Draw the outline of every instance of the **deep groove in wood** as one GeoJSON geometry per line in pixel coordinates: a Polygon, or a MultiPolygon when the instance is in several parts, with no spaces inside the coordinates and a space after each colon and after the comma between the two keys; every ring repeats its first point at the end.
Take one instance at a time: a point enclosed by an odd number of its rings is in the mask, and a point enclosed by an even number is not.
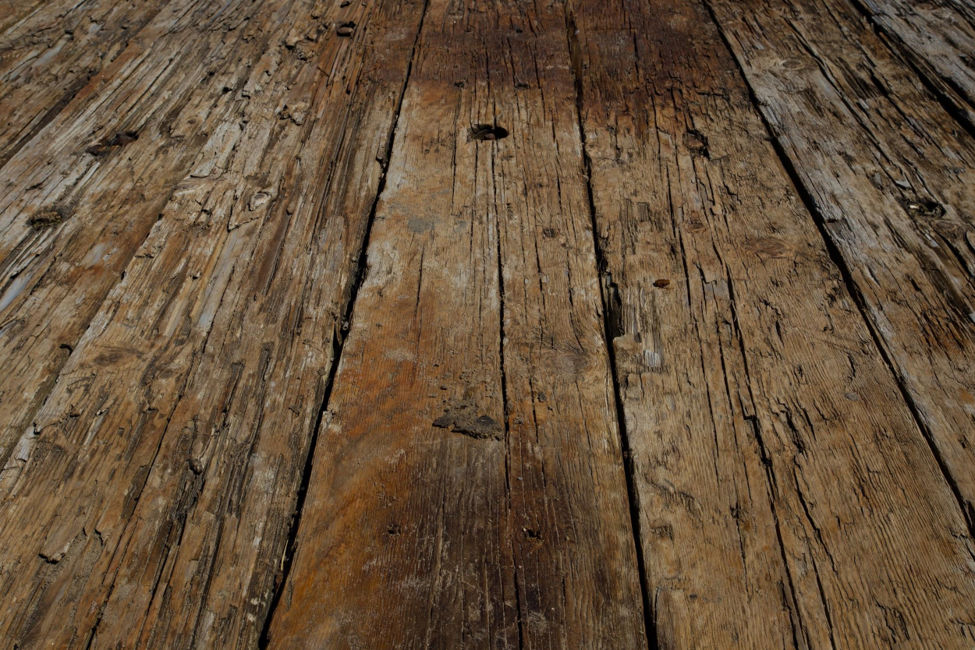
{"type": "MultiPolygon", "coordinates": [[[[328,407],[346,337],[340,332],[333,335],[331,363],[322,398],[302,472],[302,476],[287,538],[283,567],[263,623],[258,643],[259,650],[266,650],[271,642],[270,627],[291,573],[300,525],[311,476],[319,436],[328,407]]],[[[410,54],[405,77],[387,141],[380,178],[359,249],[356,277],[350,289],[342,319],[339,324],[340,330],[352,322],[357,296],[367,272],[367,257],[369,241],[379,202],[384,190],[389,163],[393,149],[398,122],[409,83],[418,43],[423,30],[429,0],[424,0],[419,23],[410,54]]]]}
{"type": "Polygon", "coordinates": [[[847,290],[855,303],[879,354],[894,380],[909,410],[916,425],[927,443],[944,479],[951,491],[968,528],[969,534],[975,536],[975,514],[966,502],[935,441],[933,434],[922,418],[917,404],[907,387],[901,374],[893,363],[881,338],[869,316],[869,310],[846,261],[825,228],[823,215],[808,189],[803,183],[796,169],[770,124],[740,61],[712,7],[711,0],[702,0],[726,47],[731,53],[752,102],[765,127],[772,145],[780,162],[788,175],[795,189],[811,216],[823,240],[830,258],[839,270],[847,290]]]}
{"type": "Polygon", "coordinates": [[[593,247],[596,259],[602,305],[603,333],[610,366],[617,424],[619,433],[626,483],[632,532],[638,568],[647,645],[649,650],[658,650],[660,646],[653,602],[651,597],[642,541],[639,494],[634,481],[634,467],[630,442],[626,427],[625,415],[613,340],[615,334],[612,322],[611,305],[607,297],[607,260],[599,242],[597,217],[592,184],[591,159],[588,153],[583,113],[585,103],[583,91],[581,63],[577,56],[579,45],[576,35],[577,31],[571,7],[566,7],[566,35],[575,88],[576,102],[575,106],[582,151],[593,247]]]}

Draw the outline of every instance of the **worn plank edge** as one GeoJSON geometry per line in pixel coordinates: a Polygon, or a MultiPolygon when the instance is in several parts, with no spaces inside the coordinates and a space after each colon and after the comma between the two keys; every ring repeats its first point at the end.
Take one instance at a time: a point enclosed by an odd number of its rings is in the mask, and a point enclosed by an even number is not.
{"type": "MultiPolygon", "coordinates": [[[[261,630],[258,642],[258,650],[266,650],[271,644],[270,631],[275,612],[279,604],[292,569],[298,534],[315,458],[317,445],[329,405],[346,337],[341,333],[337,333],[332,342],[332,357],[305,462],[287,537],[281,568],[261,630]]],[[[418,45],[429,5],[429,0],[424,0],[419,22],[411,49],[405,77],[386,142],[380,179],[371,206],[363,237],[359,245],[359,255],[355,271],[356,276],[347,296],[341,322],[351,324],[359,291],[366,274],[368,246],[379,203],[385,188],[388,169],[404,99],[409,85],[418,45]]]]}
{"type": "Polygon", "coordinates": [[[632,459],[632,448],[626,424],[626,419],[619,377],[620,373],[616,358],[612,322],[611,304],[607,297],[608,289],[606,272],[608,261],[597,234],[599,230],[593,190],[591,158],[589,154],[583,115],[585,100],[579,49],[578,30],[575,23],[573,7],[569,4],[565,9],[567,43],[575,89],[576,103],[575,109],[580,137],[593,245],[600,282],[600,292],[603,326],[603,338],[606,344],[612,382],[614,402],[620,439],[628,499],[643,606],[645,631],[649,650],[659,647],[657,626],[644,554],[639,495],[634,478],[635,469],[632,459]]]}

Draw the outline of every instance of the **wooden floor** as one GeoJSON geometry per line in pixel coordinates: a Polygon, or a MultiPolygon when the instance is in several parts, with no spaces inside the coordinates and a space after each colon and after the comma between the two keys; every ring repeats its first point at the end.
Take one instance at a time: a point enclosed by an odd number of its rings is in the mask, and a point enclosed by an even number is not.
{"type": "Polygon", "coordinates": [[[975,3],[960,0],[0,0],[0,648],[651,649],[975,648],[975,3]]]}

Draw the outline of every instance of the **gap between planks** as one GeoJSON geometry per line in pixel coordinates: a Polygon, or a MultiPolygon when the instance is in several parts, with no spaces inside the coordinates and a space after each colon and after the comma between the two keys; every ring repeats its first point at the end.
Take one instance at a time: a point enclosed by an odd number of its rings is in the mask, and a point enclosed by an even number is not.
{"type": "Polygon", "coordinates": [[[360,247],[355,280],[350,291],[340,325],[341,334],[333,339],[333,353],[322,401],[319,409],[305,463],[285,547],[281,574],[278,579],[261,631],[258,643],[259,650],[266,650],[270,644],[270,626],[291,572],[298,533],[312,472],[319,436],[329,404],[346,337],[344,333],[351,329],[356,300],[366,273],[368,246],[378,206],[384,190],[397,128],[415,60],[417,47],[423,28],[430,0],[424,0],[413,44],[411,48],[405,78],[397,107],[392,119],[382,166],[382,172],[376,194],[371,206],[363,238],[360,247]]]}
{"type": "MultiPolygon", "coordinates": [[[[822,208],[814,199],[810,188],[802,179],[793,161],[786,152],[781,139],[769,121],[739,53],[733,46],[713,7],[713,0],[701,0],[725,47],[731,54],[740,78],[747,91],[753,107],[760,118],[779,161],[814,222],[832,262],[839,270],[844,283],[872,339],[875,349],[892,376],[918,429],[922,434],[954,499],[971,535],[975,537],[975,513],[970,508],[956,479],[952,474],[932,430],[921,414],[921,407],[892,359],[874,322],[870,317],[868,305],[853,276],[850,265],[827,230],[826,224],[827,218],[822,208]]],[[[965,115],[909,57],[901,56],[902,60],[944,109],[966,133],[975,136],[975,130],[965,115]]],[[[893,51],[891,40],[896,38],[875,21],[874,17],[859,0],[848,1],[881,36],[886,46],[893,51]]]]}

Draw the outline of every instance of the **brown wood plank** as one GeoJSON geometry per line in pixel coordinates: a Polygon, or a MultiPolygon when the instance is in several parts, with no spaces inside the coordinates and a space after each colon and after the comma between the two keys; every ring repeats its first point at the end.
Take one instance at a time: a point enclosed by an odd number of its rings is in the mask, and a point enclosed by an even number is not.
{"type": "Polygon", "coordinates": [[[0,588],[5,594],[0,634],[25,648],[51,644],[63,648],[91,641],[93,647],[255,647],[280,568],[312,433],[318,421],[333,352],[388,148],[387,144],[418,30],[421,3],[288,2],[259,7],[269,16],[270,38],[253,40],[262,59],[241,82],[249,98],[217,125],[192,171],[182,183],[61,374],[54,392],[36,417],[34,431],[20,440],[27,457],[0,512],[0,535],[9,542],[0,552],[0,588]],[[337,35],[335,25],[357,22],[352,38],[337,35]]]}
{"type": "Polygon", "coordinates": [[[962,506],[971,529],[975,515],[975,305],[975,252],[971,217],[975,212],[975,143],[926,90],[911,70],[895,57],[851,6],[839,0],[793,0],[771,3],[755,0],[746,3],[712,0],[713,8],[782,151],[814,210],[883,351],[889,361],[962,506]]]}
{"type": "Polygon", "coordinates": [[[184,3],[165,0],[136,1],[94,0],[83,2],[62,0],[44,5],[0,38],[0,168],[62,110],[93,76],[126,49],[130,40],[162,10],[160,24],[177,25],[180,13],[185,10],[184,3]]]}
{"type": "Polygon", "coordinates": [[[49,4],[53,4],[56,0],[0,0],[0,33],[5,34],[9,31],[16,30],[19,25],[24,21],[29,20],[37,11],[42,10],[49,4]]]}
{"type": "Polygon", "coordinates": [[[0,483],[9,483],[25,460],[11,457],[17,440],[24,434],[57,375],[112,287],[119,281],[130,259],[146,238],[177,183],[186,175],[206,177],[220,152],[231,143],[227,124],[219,134],[216,127],[226,120],[237,121],[246,115],[249,67],[257,64],[275,30],[285,0],[269,5],[237,0],[218,5],[202,0],[178,0],[182,15],[176,26],[165,16],[145,29],[111,65],[96,76],[40,134],[0,170],[0,284],[0,461],[4,469],[0,483]],[[192,166],[206,145],[205,159],[192,166]]]}
{"type": "MultiPolygon", "coordinates": [[[[958,505],[818,230],[780,163],[733,61],[702,2],[683,0],[628,0],[610,5],[594,0],[574,0],[576,70],[582,81],[582,111],[599,239],[604,257],[616,362],[640,508],[640,528],[659,648],[811,648],[970,647],[975,619],[972,543],[958,505]]],[[[852,148],[848,132],[823,124],[817,138],[852,148]]],[[[740,11],[744,20],[769,9],[756,2],[740,11]]],[[[765,51],[769,60],[780,61],[781,53],[765,51]]]]}
{"type": "Polygon", "coordinates": [[[925,2],[910,2],[903,0],[851,0],[887,38],[889,43],[901,53],[921,75],[951,112],[966,125],[970,132],[975,132],[975,6],[964,0],[929,0],[925,2]]]}
{"type": "Polygon", "coordinates": [[[318,444],[297,541],[297,554],[270,628],[271,648],[646,648],[639,578],[607,355],[562,4],[431,1],[398,128],[387,182],[368,245],[368,271],[360,291],[318,444]]]}

